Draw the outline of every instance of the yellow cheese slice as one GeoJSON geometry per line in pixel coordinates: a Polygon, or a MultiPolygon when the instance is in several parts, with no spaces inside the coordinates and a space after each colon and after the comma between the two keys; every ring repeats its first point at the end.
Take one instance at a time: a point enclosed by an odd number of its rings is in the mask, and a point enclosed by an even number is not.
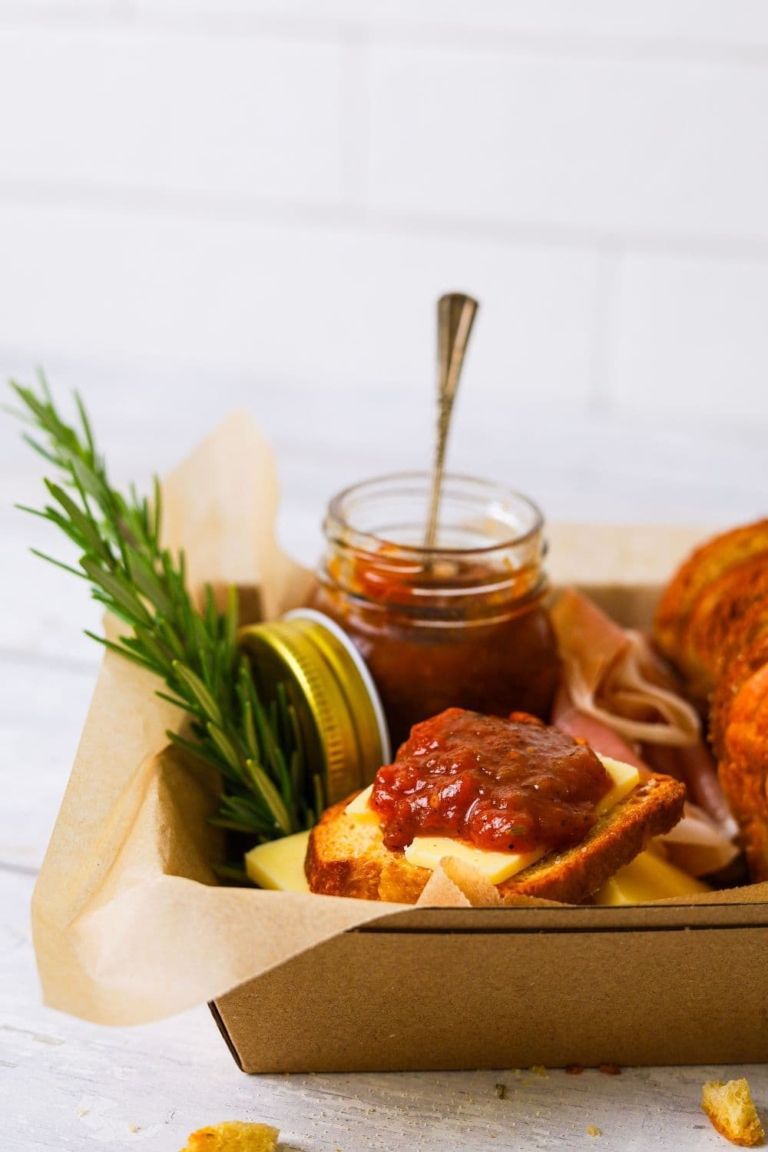
{"type": "Polygon", "coordinates": [[[710,891],[709,886],[702,881],[691,876],[659,855],[657,851],[647,849],[609,878],[596,895],[595,902],[600,905],[631,905],[678,896],[685,896],[710,891]]]}
{"type": "MultiPolygon", "coordinates": [[[[538,849],[529,853],[502,852],[479,848],[457,838],[440,836],[417,836],[404,850],[405,857],[412,864],[434,871],[442,857],[451,856],[473,865],[493,884],[499,884],[542,858],[546,853],[546,849],[538,849]]],[[[611,758],[599,756],[613,782],[611,789],[595,807],[598,816],[609,810],[626,797],[639,784],[640,776],[637,768],[611,758]]],[[[346,814],[359,823],[380,823],[379,815],[369,805],[373,784],[357,796],[345,809],[346,814]]]]}
{"type": "Polygon", "coordinates": [[[463,861],[472,865],[493,884],[499,884],[513,875],[534,863],[546,854],[546,849],[538,849],[527,853],[501,852],[479,848],[455,838],[445,837],[426,837],[418,836],[404,850],[404,854],[409,863],[432,870],[436,869],[441,859],[449,856],[463,861]]]}
{"type": "Polygon", "coordinates": [[[359,823],[380,824],[380,819],[379,815],[375,810],[370,807],[369,803],[373,788],[373,783],[361,792],[346,806],[345,813],[359,823]]]}
{"type": "Polygon", "coordinates": [[[304,862],[307,850],[309,831],[303,831],[298,833],[259,845],[249,851],[245,856],[245,865],[248,876],[261,888],[296,892],[310,892],[304,871],[304,862]]]}
{"type": "Polygon", "coordinates": [[[637,768],[630,765],[605,756],[598,756],[613,782],[612,788],[598,803],[595,808],[596,815],[601,815],[612,808],[627,796],[638,784],[640,780],[640,774],[637,768]]]}

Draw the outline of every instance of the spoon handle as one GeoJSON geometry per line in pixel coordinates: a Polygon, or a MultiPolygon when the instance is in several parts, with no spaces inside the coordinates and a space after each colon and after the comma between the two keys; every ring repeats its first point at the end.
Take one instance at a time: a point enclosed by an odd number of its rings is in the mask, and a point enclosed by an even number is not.
{"type": "Polygon", "coordinates": [[[435,547],[437,533],[440,497],[449,427],[464,358],[474,319],[479,306],[478,302],[469,296],[458,293],[451,293],[441,297],[438,302],[438,413],[437,436],[433,470],[430,504],[424,542],[424,548],[431,549],[435,547]]]}

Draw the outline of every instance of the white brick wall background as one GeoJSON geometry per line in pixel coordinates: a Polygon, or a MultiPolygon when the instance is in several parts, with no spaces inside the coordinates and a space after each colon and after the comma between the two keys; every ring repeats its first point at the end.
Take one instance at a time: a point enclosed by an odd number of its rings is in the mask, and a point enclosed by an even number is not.
{"type": "MultiPolygon", "coordinates": [[[[79,380],[120,467],[165,468],[217,416],[247,401],[288,457],[289,493],[316,487],[323,467],[333,488],[338,454],[361,475],[382,461],[398,468],[426,463],[434,383],[434,300],[444,290],[461,287],[482,299],[452,442],[453,466],[507,478],[540,496],[555,516],[602,518],[726,519],[764,511],[766,485],[762,447],[768,425],[768,5],[760,0],[205,0],[0,0],[0,373],[26,376],[41,363],[60,387],[79,380]],[[548,449],[549,421],[557,427],[557,452],[548,449]],[[621,499],[612,492],[611,474],[623,476],[621,499]]],[[[28,460],[7,420],[0,425],[0,480],[28,460]]]]}

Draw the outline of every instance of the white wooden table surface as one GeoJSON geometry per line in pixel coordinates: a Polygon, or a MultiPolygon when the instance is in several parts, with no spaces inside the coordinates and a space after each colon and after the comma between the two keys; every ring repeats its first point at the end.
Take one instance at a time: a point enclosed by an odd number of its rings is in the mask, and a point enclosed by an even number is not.
{"type": "MultiPolygon", "coordinates": [[[[768,1066],[626,1069],[614,1078],[590,1069],[578,1077],[553,1069],[545,1076],[510,1069],[453,1073],[245,1076],[236,1068],[204,1005],[176,1019],[131,1029],[103,1029],[43,1008],[31,948],[28,911],[32,890],[63,790],[94,680],[100,653],[80,632],[98,622],[81,584],[26,554],[27,544],[61,550],[42,524],[11,509],[12,502],[40,500],[40,464],[20,443],[12,420],[0,415],[0,873],[0,1139],[4,1151],[140,1147],[148,1152],[176,1152],[195,1127],[227,1118],[260,1119],[280,1126],[283,1148],[314,1152],[365,1149],[525,1149],[576,1148],[689,1150],[726,1147],[699,1110],[701,1086],[706,1078],[748,1075],[758,1105],[768,1109],[768,1066]],[[496,1094],[497,1083],[507,1084],[506,1100],[496,1094]]],[[[538,498],[551,519],[726,524],[764,514],[766,504],[765,430],[759,427],[661,426],[613,421],[609,415],[518,411],[475,415],[466,403],[456,420],[451,466],[507,482],[538,498]]],[[[246,381],[169,380],[145,371],[129,375],[54,364],[49,373],[60,396],[75,380],[82,385],[116,478],[145,481],[152,469],[167,470],[217,418],[239,403],[248,403],[278,447],[285,498],[281,534],[292,551],[310,562],[319,548],[319,520],[332,491],[366,474],[424,464],[431,417],[428,389],[409,412],[391,410],[384,395],[361,395],[355,403],[251,385],[246,381]]]]}

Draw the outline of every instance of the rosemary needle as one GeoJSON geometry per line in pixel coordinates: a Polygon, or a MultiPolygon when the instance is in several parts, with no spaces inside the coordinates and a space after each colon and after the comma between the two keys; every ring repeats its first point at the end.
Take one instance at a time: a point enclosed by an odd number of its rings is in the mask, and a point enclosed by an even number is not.
{"type": "Polygon", "coordinates": [[[104,458],[99,455],[86,410],[76,394],[79,427],[64,422],[41,373],[39,391],[10,382],[23,409],[13,413],[35,431],[23,437],[51,466],[57,478],[44,480],[50,500],[42,509],[22,508],[55,524],[82,552],[76,569],[40,552],[36,554],[89,582],[92,596],[127,627],[117,641],[86,634],[156,675],[166,684],[157,694],[190,714],[189,739],[169,730],[168,737],[178,746],[214,766],[224,782],[217,824],[261,841],[280,837],[313,825],[314,783],[307,773],[296,718],[282,691],[277,691],[275,700],[266,705],[255,690],[248,659],[237,647],[237,592],[230,588],[225,611],[218,610],[210,585],[205,587],[202,610],[195,608],[186,585],[184,555],[173,555],[161,543],[161,490],[156,477],[152,500],[139,496],[132,485],[126,495],[111,487],[104,458]]]}

